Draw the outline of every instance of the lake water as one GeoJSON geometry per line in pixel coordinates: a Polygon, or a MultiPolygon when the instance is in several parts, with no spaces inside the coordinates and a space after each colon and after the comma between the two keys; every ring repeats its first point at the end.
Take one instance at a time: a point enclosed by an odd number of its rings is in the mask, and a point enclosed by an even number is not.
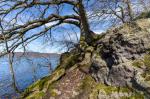
{"type": "MultiPolygon", "coordinates": [[[[22,91],[34,82],[41,78],[50,74],[54,69],[57,65],[59,61],[59,55],[47,55],[46,57],[42,57],[39,55],[40,56],[28,57],[29,56],[15,57],[14,59],[13,66],[15,74],[16,81],[17,87],[20,91],[22,91]]],[[[11,99],[12,95],[16,95],[14,94],[16,93],[12,85],[13,83],[12,76],[10,71],[10,67],[8,62],[8,58],[6,56],[1,58],[0,59],[0,99],[6,99],[6,97],[10,99],[11,99]]]]}

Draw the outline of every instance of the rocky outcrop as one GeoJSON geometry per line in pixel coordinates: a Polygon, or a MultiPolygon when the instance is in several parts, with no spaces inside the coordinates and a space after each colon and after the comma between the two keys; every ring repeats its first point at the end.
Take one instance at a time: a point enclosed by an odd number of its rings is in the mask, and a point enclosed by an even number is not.
{"type": "Polygon", "coordinates": [[[113,29],[107,31],[107,32],[100,35],[95,35],[92,45],[88,45],[84,40],[84,38],[81,38],[80,44],[74,49],[69,53],[66,53],[61,56],[60,64],[56,69],[51,75],[40,80],[31,86],[27,89],[25,91],[22,96],[23,98],[34,99],[43,99],[41,98],[48,99],[150,99],[150,89],[150,19],[141,19],[131,23],[127,23],[120,27],[113,29]]]}
{"type": "MultiPolygon", "coordinates": [[[[140,20],[135,23],[130,24],[126,26],[120,27],[108,32],[105,36],[105,37],[97,41],[97,45],[96,49],[98,53],[100,56],[98,59],[94,57],[98,55],[93,55],[92,60],[93,60],[93,64],[91,67],[91,71],[94,76],[96,79],[98,81],[107,83],[109,85],[126,86],[127,82],[132,80],[131,79],[136,75],[135,73],[139,71],[142,72],[143,68],[137,68],[132,66],[132,62],[135,60],[143,59],[143,57],[149,53],[148,51],[150,46],[149,41],[150,43],[150,32],[148,29],[148,28],[150,25],[150,23],[143,27],[141,24],[140,20]],[[103,76],[107,77],[108,78],[105,78],[105,81],[103,76]],[[101,47],[100,51],[99,48],[99,47],[101,47]],[[101,67],[103,67],[102,71],[101,68],[101,67]],[[102,76],[103,73],[105,73],[105,74],[102,76]]],[[[146,22],[142,24],[146,24],[148,22],[146,22]]],[[[146,20],[141,20],[144,21],[146,20]]]]}

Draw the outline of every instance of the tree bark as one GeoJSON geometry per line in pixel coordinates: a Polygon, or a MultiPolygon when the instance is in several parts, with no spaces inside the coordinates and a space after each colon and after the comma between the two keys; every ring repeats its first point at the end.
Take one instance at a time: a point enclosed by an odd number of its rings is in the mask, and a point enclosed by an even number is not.
{"type": "Polygon", "coordinates": [[[20,92],[17,86],[17,82],[16,79],[13,65],[13,60],[12,62],[13,58],[13,56],[12,58],[13,54],[14,53],[8,53],[8,58],[9,62],[10,70],[12,77],[12,86],[17,93],[21,93],[20,92]],[[12,54],[12,55],[11,55],[11,54],[12,54]]]}
{"type": "Polygon", "coordinates": [[[93,37],[92,33],[94,32],[91,32],[87,17],[87,15],[82,1],[84,0],[78,0],[78,9],[81,23],[80,24],[81,33],[81,37],[85,37],[85,40],[89,45],[92,41],[93,37]]]}
{"type": "Polygon", "coordinates": [[[131,1],[129,0],[126,1],[127,6],[128,14],[130,18],[130,21],[132,21],[134,17],[133,14],[134,16],[131,5],[131,1]]]}

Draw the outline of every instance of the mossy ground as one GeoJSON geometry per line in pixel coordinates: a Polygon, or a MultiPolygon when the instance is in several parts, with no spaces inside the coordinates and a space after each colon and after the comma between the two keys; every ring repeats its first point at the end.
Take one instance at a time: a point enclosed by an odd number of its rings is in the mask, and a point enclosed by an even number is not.
{"type": "Polygon", "coordinates": [[[36,93],[30,96],[26,97],[26,99],[42,99],[42,97],[43,97],[45,93],[41,91],[41,92],[36,93]]]}
{"type": "Polygon", "coordinates": [[[150,68],[150,54],[146,54],[148,55],[145,55],[143,62],[146,67],[149,68],[150,68]]]}
{"type": "Polygon", "coordinates": [[[150,82],[150,54],[146,54],[143,59],[137,60],[136,60],[131,64],[136,67],[141,68],[144,66],[145,66],[145,69],[146,67],[144,74],[143,72],[142,76],[145,80],[146,81],[150,82]]]}
{"type": "Polygon", "coordinates": [[[80,87],[79,86],[79,90],[84,92],[85,93],[89,94],[95,86],[96,84],[96,83],[93,78],[89,75],[88,75],[82,80],[81,84],[82,83],[80,87]]]}
{"type": "Polygon", "coordinates": [[[141,59],[133,61],[132,65],[136,67],[139,67],[146,66],[146,68],[150,68],[150,54],[146,54],[143,59],[141,59]]]}
{"type": "Polygon", "coordinates": [[[134,60],[132,64],[132,66],[140,68],[144,66],[144,62],[143,64],[142,60],[134,60]]]}
{"type": "Polygon", "coordinates": [[[62,61],[59,66],[57,66],[56,70],[59,68],[69,69],[70,68],[78,61],[78,57],[80,56],[80,53],[76,53],[78,54],[72,54],[67,56],[62,60],[60,61],[62,61]]]}
{"type": "Polygon", "coordinates": [[[120,93],[125,95],[121,97],[119,98],[124,99],[144,99],[144,94],[136,91],[136,90],[126,87],[119,87],[111,86],[107,86],[104,84],[100,83],[96,85],[94,89],[90,95],[90,99],[97,99],[97,97],[99,93],[100,92],[101,92],[107,96],[105,97],[108,97],[115,93],[115,92],[119,94],[120,93]],[[126,95],[127,93],[128,95],[127,97],[126,95]]]}
{"type": "MultiPolygon", "coordinates": [[[[41,94],[41,93],[38,92],[43,92],[45,89],[45,92],[52,83],[53,85],[53,81],[54,82],[60,78],[60,77],[64,75],[65,71],[64,69],[59,69],[57,70],[50,76],[45,77],[38,81],[33,84],[24,91],[22,95],[22,98],[29,96],[31,95],[29,94],[33,94],[32,97],[36,97],[38,93],[41,94]],[[35,93],[36,93],[35,95],[34,92],[35,93]]],[[[44,91],[43,95],[45,93],[44,91]]]]}
{"type": "Polygon", "coordinates": [[[53,83],[55,84],[50,85],[48,89],[49,93],[51,96],[52,97],[56,97],[58,95],[57,90],[56,88],[55,90],[55,87],[57,83],[53,83]]]}
{"type": "Polygon", "coordinates": [[[97,99],[97,98],[99,94],[99,92],[103,92],[103,94],[104,94],[109,97],[109,96],[115,92],[124,94],[125,93],[129,95],[127,96],[123,96],[119,98],[124,99],[144,99],[144,94],[140,92],[138,92],[135,90],[131,88],[127,87],[120,87],[112,86],[108,86],[102,83],[99,83],[95,82],[95,80],[89,75],[87,75],[82,81],[82,83],[80,87],[79,86],[79,91],[83,90],[81,91],[85,93],[84,94],[88,96],[88,99],[97,99]]]}

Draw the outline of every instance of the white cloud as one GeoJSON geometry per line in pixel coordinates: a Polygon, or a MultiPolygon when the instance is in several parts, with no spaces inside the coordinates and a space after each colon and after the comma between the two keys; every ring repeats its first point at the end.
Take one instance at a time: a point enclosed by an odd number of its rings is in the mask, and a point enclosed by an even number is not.
{"type": "Polygon", "coordinates": [[[94,33],[98,34],[102,34],[101,33],[106,31],[99,29],[101,30],[94,30],[94,33]]]}

